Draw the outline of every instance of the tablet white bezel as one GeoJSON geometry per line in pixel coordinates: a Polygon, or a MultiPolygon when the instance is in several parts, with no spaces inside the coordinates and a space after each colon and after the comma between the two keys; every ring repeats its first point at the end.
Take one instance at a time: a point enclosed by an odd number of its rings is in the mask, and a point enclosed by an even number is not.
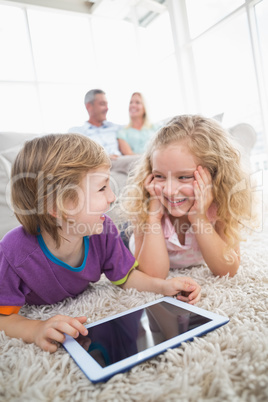
{"type": "Polygon", "coordinates": [[[164,301],[177,306],[183,309],[200,315],[210,319],[210,321],[173,338],[156,345],[104,368],[99,365],[75,339],[67,335],[63,345],[87,377],[94,383],[105,380],[118,373],[125,371],[147,359],[164,352],[168,349],[178,346],[184,341],[191,340],[196,336],[200,336],[222,325],[226,324],[229,320],[228,318],[180,301],[171,297],[164,297],[159,299],[108,317],[86,325],[86,329],[97,325],[128,314],[133,312],[164,301]]]}

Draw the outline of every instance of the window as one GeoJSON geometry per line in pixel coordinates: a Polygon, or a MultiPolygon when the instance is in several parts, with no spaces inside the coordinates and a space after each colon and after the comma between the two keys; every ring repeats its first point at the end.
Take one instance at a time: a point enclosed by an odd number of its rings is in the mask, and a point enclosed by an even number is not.
{"type": "MultiPolygon", "coordinates": [[[[120,124],[128,124],[128,105],[131,93],[135,91],[139,88],[141,61],[139,55],[139,50],[136,38],[134,25],[129,22],[106,18],[94,17],[92,20],[92,30],[94,37],[94,46],[98,72],[95,78],[95,85],[92,87],[99,87],[105,90],[109,104],[108,119],[120,124]]],[[[140,36],[144,29],[137,28],[140,36]]]]}
{"type": "Polygon", "coordinates": [[[39,7],[0,0],[0,87],[1,131],[48,132],[66,132],[70,127],[83,124],[88,118],[83,102],[85,93],[92,88],[101,88],[106,91],[109,104],[108,120],[123,124],[128,123],[128,105],[132,91],[142,91],[148,104],[151,121],[155,122],[182,113],[203,113],[209,116],[224,113],[223,124],[227,127],[243,122],[251,123],[258,133],[258,140],[254,150],[260,160],[261,153],[266,160],[267,136],[264,129],[268,127],[268,47],[268,0],[170,0],[162,4],[168,4],[168,12],[161,6],[160,15],[143,27],[115,17],[111,18],[39,7]]]}
{"type": "Polygon", "coordinates": [[[1,121],[1,131],[40,131],[41,127],[40,122],[41,118],[38,95],[36,86],[34,85],[35,75],[27,26],[25,13],[21,8],[4,6],[0,5],[0,48],[1,57],[0,70],[0,99],[1,121]]]}
{"type": "Polygon", "coordinates": [[[0,72],[0,81],[34,81],[35,78],[30,45],[25,13],[21,8],[11,7],[0,5],[0,51],[1,55],[0,72]]]}
{"type": "Polygon", "coordinates": [[[258,95],[253,61],[251,51],[249,33],[247,27],[247,19],[245,13],[232,18],[219,26],[193,43],[193,50],[196,67],[202,112],[206,115],[213,115],[224,112],[224,122],[228,128],[238,122],[246,122],[260,128],[260,113],[258,109],[258,95]]]}
{"type": "Polygon", "coordinates": [[[141,45],[142,55],[141,61],[140,78],[144,94],[147,101],[150,118],[154,123],[181,113],[184,111],[183,100],[181,94],[180,85],[171,28],[169,16],[167,11],[151,23],[144,31],[143,38],[141,45]]]}
{"type": "Polygon", "coordinates": [[[88,17],[77,15],[75,17],[71,14],[48,11],[44,10],[40,11],[29,9],[27,13],[28,15],[31,38],[37,77],[38,82],[52,82],[56,83],[71,82],[75,83],[80,82],[82,83],[87,81],[91,72],[96,70],[94,53],[92,47],[92,39],[90,36],[90,29],[88,21],[88,17]]]}
{"type": "Polygon", "coordinates": [[[258,31],[258,37],[259,41],[260,53],[262,63],[261,68],[262,66],[262,72],[264,76],[264,80],[266,99],[266,105],[265,109],[268,110],[268,49],[267,45],[268,41],[268,27],[267,23],[268,9],[268,1],[263,1],[255,6],[256,14],[256,20],[258,31]]]}
{"type": "Polygon", "coordinates": [[[191,38],[195,37],[202,33],[225,17],[244,3],[244,0],[226,0],[222,1],[208,0],[187,0],[186,3],[190,34],[191,38]]]}
{"type": "Polygon", "coordinates": [[[268,0],[233,0],[221,1],[205,0],[201,2],[197,0],[185,0],[185,9],[181,9],[188,21],[188,30],[185,34],[185,41],[180,48],[180,56],[185,60],[189,60],[184,67],[182,79],[187,80],[188,94],[188,102],[191,106],[191,110],[211,116],[223,113],[223,123],[226,128],[242,122],[246,122],[252,125],[257,133],[257,141],[253,151],[263,163],[257,165],[267,167],[267,154],[268,134],[265,130],[268,126],[267,106],[268,90],[268,53],[267,49],[268,33],[267,21],[268,17],[268,0]]]}

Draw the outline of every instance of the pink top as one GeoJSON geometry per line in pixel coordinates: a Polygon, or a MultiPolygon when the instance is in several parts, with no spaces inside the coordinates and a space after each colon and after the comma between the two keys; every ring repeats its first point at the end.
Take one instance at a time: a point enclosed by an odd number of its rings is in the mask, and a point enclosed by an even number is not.
{"type": "MultiPolygon", "coordinates": [[[[162,219],[162,227],[169,256],[170,262],[170,268],[181,268],[203,264],[205,263],[201,252],[198,245],[195,235],[192,230],[191,225],[185,233],[185,245],[181,245],[177,234],[174,227],[169,218],[166,214],[162,219]]],[[[215,204],[211,204],[207,212],[207,216],[210,222],[214,224],[217,218],[217,208],[215,204]]]]}

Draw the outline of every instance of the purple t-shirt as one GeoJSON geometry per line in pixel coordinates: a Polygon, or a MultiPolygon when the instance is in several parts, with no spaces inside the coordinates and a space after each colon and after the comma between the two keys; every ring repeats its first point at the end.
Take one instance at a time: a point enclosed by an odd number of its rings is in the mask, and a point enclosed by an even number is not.
{"type": "Polygon", "coordinates": [[[85,290],[90,282],[95,282],[99,280],[102,273],[115,284],[120,285],[126,281],[129,273],[135,263],[135,259],[123,243],[113,222],[106,216],[103,227],[103,233],[84,238],[85,248],[85,257],[81,267],[73,268],[53,257],[40,238],[29,234],[21,226],[9,232],[0,243],[0,306],[22,306],[26,303],[38,305],[56,303],[68,297],[74,297],[85,290]]]}

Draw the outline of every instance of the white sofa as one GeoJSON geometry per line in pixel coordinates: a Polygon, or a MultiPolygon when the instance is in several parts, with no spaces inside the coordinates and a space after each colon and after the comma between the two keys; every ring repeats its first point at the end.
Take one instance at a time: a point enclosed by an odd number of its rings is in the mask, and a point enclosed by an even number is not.
{"type": "Polygon", "coordinates": [[[15,227],[19,225],[19,223],[13,213],[10,203],[10,184],[11,166],[17,154],[23,145],[26,140],[31,139],[37,136],[36,134],[22,133],[7,132],[3,133],[0,133],[0,239],[10,230],[15,227]]]}
{"type": "MultiPolygon", "coordinates": [[[[19,224],[13,213],[10,202],[10,180],[11,166],[17,154],[26,140],[31,139],[37,136],[37,134],[10,132],[0,132],[0,239],[11,229],[19,225],[19,224]]],[[[241,123],[231,128],[229,131],[232,137],[236,139],[241,146],[242,153],[249,164],[249,156],[256,140],[256,133],[252,126],[245,123],[241,123]]],[[[111,175],[113,188],[117,196],[118,196],[126,181],[128,173],[138,157],[136,156],[125,156],[113,163],[111,175]]],[[[111,217],[114,219],[116,211],[111,213],[111,217]]]]}

